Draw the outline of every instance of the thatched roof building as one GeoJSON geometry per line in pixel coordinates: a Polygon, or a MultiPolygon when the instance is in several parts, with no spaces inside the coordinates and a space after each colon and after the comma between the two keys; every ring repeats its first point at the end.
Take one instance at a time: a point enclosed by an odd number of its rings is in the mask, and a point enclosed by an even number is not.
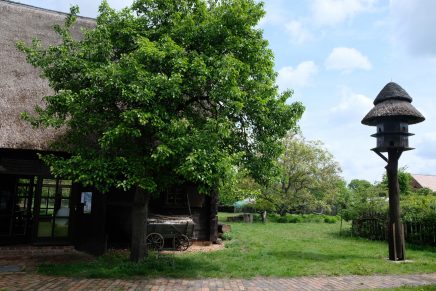
{"type": "MultiPolygon", "coordinates": [[[[47,45],[59,42],[59,38],[53,29],[53,24],[63,24],[66,14],[58,12],[34,7],[4,0],[0,0],[0,113],[0,148],[47,150],[50,142],[60,133],[52,129],[35,129],[20,118],[21,113],[25,111],[32,112],[35,105],[43,105],[42,98],[51,94],[51,90],[46,80],[42,79],[37,69],[28,64],[24,54],[16,49],[16,41],[24,41],[29,44],[34,38],[40,39],[43,44],[47,45]]],[[[91,27],[95,25],[95,19],[79,17],[74,31],[75,37],[80,37],[80,27],[91,27]]]]}
{"type": "Polygon", "coordinates": [[[413,124],[421,122],[425,120],[424,116],[411,104],[412,99],[406,91],[400,86],[394,82],[390,82],[381,90],[374,101],[374,105],[375,105],[363,119],[362,124],[374,126],[378,124],[382,120],[396,119],[400,118],[402,121],[406,121],[409,124],[413,124]]]}
{"type": "MultiPolygon", "coordinates": [[[[50,150],[49,144],[62,134],[63,130],[45,129],[36,129],[21,119],[21,112],[33,112],[35,105],[44,106],[43,97],[53,94],[47,82],[39,76],[40,72],[27,62],[24,54],[16,49],[17,40],[29,43],[35,38],[40,39],[43,45],[59,43],[60,39],[53,29],[53,24],[63,24],[66,14],[3,0],[0,0],[0,244],[73,244],[76,249],[102,255],[108,245],[125,247],[130,244],[131,232],[131,213],[133,202],[133,191],[123,191],[115,188],[104,194],[89,186],[85,186],[67,179],[51,175],[50,171],[37,156],[38,152],[50,150]]],[[[217,201],[216,195],[205,196],[198,193],[195,185],[188,184],[162,194],[150,201],[150,212],[157,214],[190,216],[195,223],[192,236],[200,240],[216,241],[217,229],[216,209],[217,201]]],[[[95,19],[79,17],[72,34],[77,38],[81,37],[80,27],[95,27],[95,19]]]]}

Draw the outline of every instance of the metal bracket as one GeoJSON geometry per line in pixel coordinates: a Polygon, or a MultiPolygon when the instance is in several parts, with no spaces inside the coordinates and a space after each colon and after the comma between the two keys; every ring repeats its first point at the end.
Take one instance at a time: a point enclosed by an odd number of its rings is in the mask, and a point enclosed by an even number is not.
{"type": "Polygon", "coordinates": [[[388,158],[386,157],[380,152],[376,150],[372,150],[385,161],[388,163],[388,158]]]}

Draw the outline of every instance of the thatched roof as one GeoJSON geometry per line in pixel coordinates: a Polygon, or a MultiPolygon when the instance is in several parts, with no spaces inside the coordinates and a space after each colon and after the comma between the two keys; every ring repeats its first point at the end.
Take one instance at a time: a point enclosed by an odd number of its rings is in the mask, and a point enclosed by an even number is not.
{"type": "MultiPolygon", "coordinates": [[[[25,111],[32,112],[35,105],[43,105],[42,98],[52,93],[47,81],[40,78],[38,70],[27,63],[25,55],[16,48],[16,42],[21,40],[29,43],[35,38],[40,39],[44,45],[59,43],[59,38],[53,30],[53,24],[63,24],[66,14],[7,1],[0,0],[0,113],[0,148],[48,150],[48,144],[57,137],[60,132],[52,129],[34,129],[20,118],[21,113],[25,111]]],[[[74,30],[75,37],[80,37],[80,27],[91,27],[95,25],[95,19],[79,17],[74,30]]]]}
{"type": "Polygon", "coordinates": [[[396,83],[390,82],[383,88],[374,101],[374,106],[362,120],[362,124],[374,126],[378,124],[380,121],[387,120],[397,120],[413,124],[421,122],[425,120],[424,116],[411,104],[412,99],[404,89],[396,83]]]}
{"type": "Polygon", "coordinates": [[[377,96],[373,103],[375,105],[382,102],[390,99],[390,100],[394,99],[408,101],[410,104],[413,100],[409,95],[402,87],[397,84],[393,82],[387,83],[377,96]]]}

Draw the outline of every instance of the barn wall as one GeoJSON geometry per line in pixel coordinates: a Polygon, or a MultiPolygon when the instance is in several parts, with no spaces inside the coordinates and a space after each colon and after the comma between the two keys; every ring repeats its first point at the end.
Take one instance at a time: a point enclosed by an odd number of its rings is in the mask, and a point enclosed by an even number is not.
{"type": "MultiPolygon", "coordinates": [[[[149,211],[150,215],[156,214],[163,215],[176,215],[191,216],[195,224],[193,236],[194,240],[209,240],[210,237],[209,233],[210,225],[210,197],[197,194],[195,187],[189,186],[178,188],[175,193],[163,193],[158,197],[152,197],[149,206],[149,211]],[[178,203],[172,203],[175,199],[178,203]]],[[[114,190],[107,194],[107,208],[106,217],[108,228],[107,226],[108,247],[128,247],[130,244],[131,230],[131,210],[133,198],[133,191],[126,191],[114,190]]]]}

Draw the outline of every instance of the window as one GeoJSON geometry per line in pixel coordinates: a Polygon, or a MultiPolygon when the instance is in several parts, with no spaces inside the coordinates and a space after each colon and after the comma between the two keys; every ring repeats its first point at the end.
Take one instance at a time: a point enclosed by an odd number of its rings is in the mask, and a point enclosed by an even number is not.
{"type": "Polygon", "coordinates": [[[49,179],[43,179],[42,183],[39,212],[38,237],[68,237],[69,222],[70,202],[72,180],[49,179]]]}

